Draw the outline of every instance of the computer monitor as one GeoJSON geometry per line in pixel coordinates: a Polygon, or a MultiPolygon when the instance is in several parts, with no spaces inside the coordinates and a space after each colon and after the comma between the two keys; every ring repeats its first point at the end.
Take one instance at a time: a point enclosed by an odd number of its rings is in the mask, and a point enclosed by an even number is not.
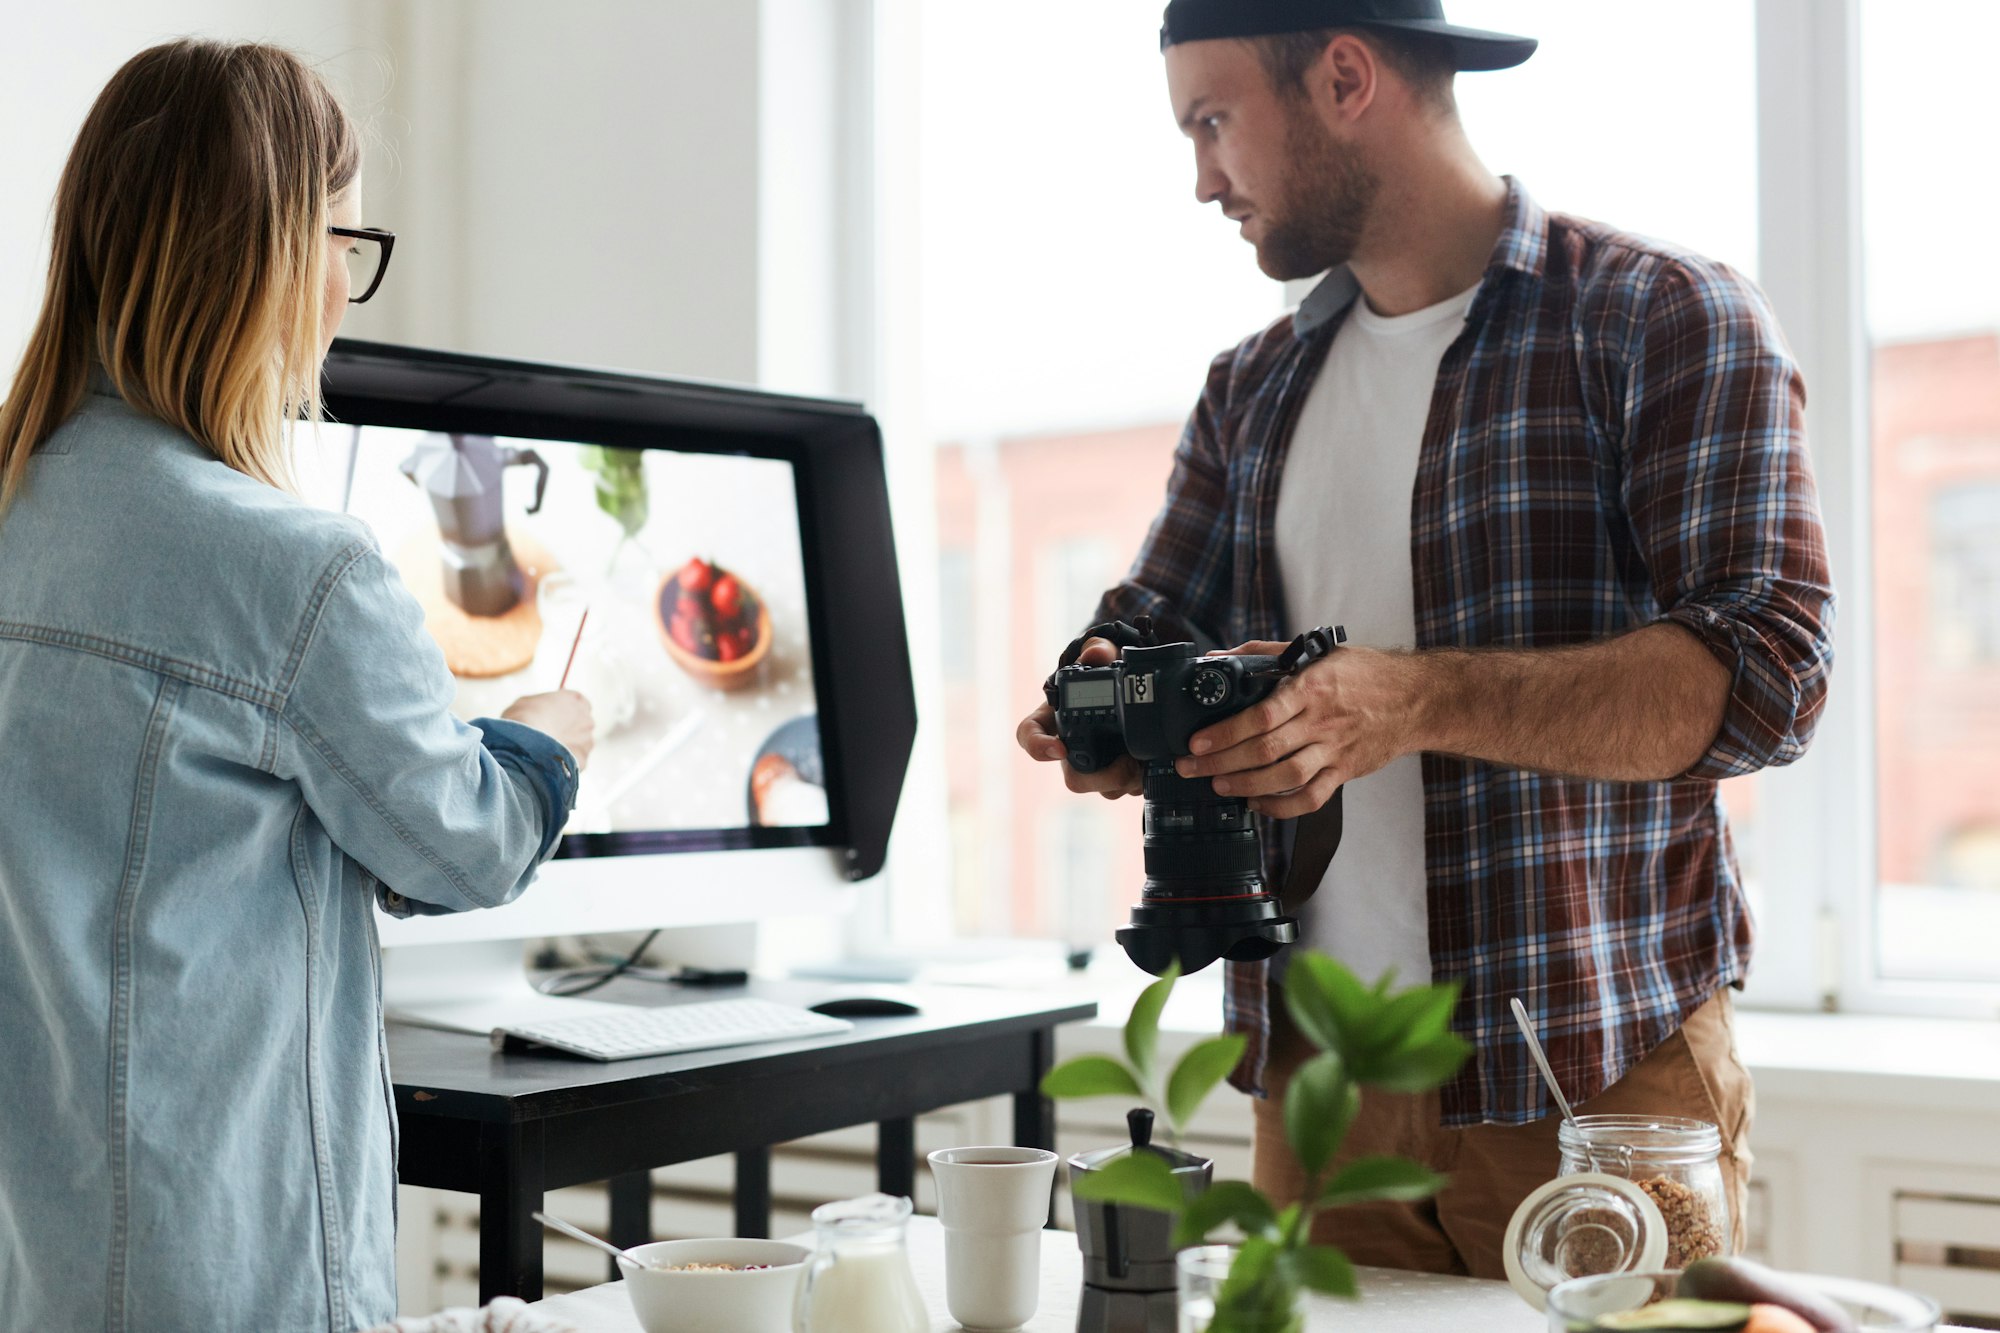
{"type": "Polygon", "coordinates": [[[915,708],[878,427],[858,405],[636,375],[339,339],[325,365],[326,426],[302,473],[310,498],[368,522],[417,599],[459,685],[453,708],[463,716],[497,715],[514,697],[556,688],[563,674],[594,700],[598,740],[562,845],[524,895],[497,910],[379,922],[384,946],[481,941],[721,923],[844,910],[854,882],[880,870],[915,732],[915,708]]]}

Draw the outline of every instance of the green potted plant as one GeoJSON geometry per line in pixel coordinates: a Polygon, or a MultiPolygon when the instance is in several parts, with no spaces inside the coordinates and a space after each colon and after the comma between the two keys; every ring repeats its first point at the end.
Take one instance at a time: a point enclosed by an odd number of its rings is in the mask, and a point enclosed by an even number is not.
{"type": "MultiPolygon", "coordinates": [[[[1072,1186],[1080,1196],[1166,1212],[1176,1218],[1174,1244],[1195,1246],[1229,1223],[1243,1234],[1217,1298],[1209,1333],[1290,1333],[1304,1326],[1298,1303],[1306,1289],[1352,1298],[1358,1293],[1353,1265],[1337,1247],[1311,1243],[1312,1220],[1326,1209],[1371,1200],[1416,1201],[1437,1192],[1444,1178],[1402,1157],[1369,1157],[1333,1165],[1365,1089],[1412,1093],[1436,1088],[1455,1074],[1471,1051],[1448,1027],[1460,993],[1457,982],[1393,990],[1393,973],[1371,987],[1326,955],[1301,950],[1292,958],[1283,992],[1292,1021],[1317,1050],[1295,1073],[1286,1092],[1283,1117],[1287,1139],[1306,1175],[1304,1199],[1280,1206],[1245,1181],[1217,1181],[1202,1193],[1187,1196],[1162,1157],[1136,1151],[1072,1186]]],[[[1244,1037],[1219,1036],[1197,1043],[1163,1076],[1157,1061],[1159,1020],[1178,975],[1172,970],[1141,993],[1124,1028],[1125,1059],[1102,1055],[1079,1056],[1052,1069],[1042,1084],[1045,1094],[1058,1099],[1105,1095],[1141,1098],[1161,1111],[1175,1143],[1209,1092],[1232,1070],[1244,1051],[1244,1037]]]]}

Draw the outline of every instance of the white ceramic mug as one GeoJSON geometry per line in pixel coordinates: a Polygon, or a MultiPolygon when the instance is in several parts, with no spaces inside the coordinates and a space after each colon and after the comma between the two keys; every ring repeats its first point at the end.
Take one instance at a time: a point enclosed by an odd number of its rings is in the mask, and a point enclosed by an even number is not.
{"type": "Polygon", "coordinates": [[[1008,1146],[976,1146],[939,1150],[928,1155],[938,1190],[940,1221],[946,1232],[946,1297],[950,1315],[973,1333],[994,1333],[1021,1328],[1034,1314],[1039,1300],[1040,1231],[1047,1225],[1057,1154],[1045,1150],[1008,1146]]]}

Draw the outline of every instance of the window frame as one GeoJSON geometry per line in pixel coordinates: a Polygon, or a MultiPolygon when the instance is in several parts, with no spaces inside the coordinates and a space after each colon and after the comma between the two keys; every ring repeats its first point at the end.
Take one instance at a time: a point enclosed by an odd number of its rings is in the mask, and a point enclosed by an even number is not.
{"type": "Polygon", "coordinates": [[[1864,294],[1860,25],[1862,0],[1758,0],[1760,278],[1800,359],[1810,390],[1808,423],[1839,602],[1834,683],[1813,749],[1796,766],[1764,773],[1763,861],[1767,903],[1755,979],[1747,998],[1761,1006],[1946,1017],[1991,1017],[2000,1012],[2000,986],[1970,981],[1888,979],[1879,973],[1875,952],[1881,918],[1873,562],[1874,518],[1870,497],[1872,353],[1864,294]]]}

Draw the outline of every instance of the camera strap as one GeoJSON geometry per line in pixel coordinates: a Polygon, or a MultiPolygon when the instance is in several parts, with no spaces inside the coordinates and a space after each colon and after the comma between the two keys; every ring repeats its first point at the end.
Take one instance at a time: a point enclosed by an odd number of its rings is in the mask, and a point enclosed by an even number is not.
{"type": "Polygon", "coordinates": [[[1289,866],[1279,897],[1285,912],[1296,916],[1305,903],[1319,887],[1341,840],[1343,829],[1343,788],[1338,788],[1320,809],[1296,818],[1289,866]]]}
{"type": "MultiPolygon", "coordinates": [[[[1095,637],[1110,641],[1121,653],[1125,648],[1157,646],[1159,641],[1154,631],[1151,616],[1135,617],[1137,624],[1129,624],[1123,621],[1104,622],[1090,627],[1069,643],[1060,656],[1058,669],[1076,664],[1086,643],[1095,637]]],[[[1045,680],[1043,687],[1044,693],[1051,707],[1057,703],[1057,676],[1053,671],[1045,680]]]]}
{"type": "MultiPolygon", "coordinates": [[[[1344,826],[1343,791],[1338,787],[1321,808],[1295,819],[1289,868],[1279,896],[1285,912],[1296,916],[1307,900],[1317,891],[1340,843],[1344,826]]],[[[1291,642],[1272,669],[1274,674],[1289,675],[1330,654],[1347,640],[1343,626],[1321,626],[1300,635],[1291,642]]]]}
{"type": "Polygon", "coordinates": [[[1088,628],[1065,648],[1059,659],[1059,666],[1069,666],[1077,662],[1086,643],[1093,638],[1104,638],[1121,651],[1127,648],[1158,646],[1159,641],[1154,631],[1151,616],[1138,616],[1134,625],[1121,621],[1104,622],[1088,628]]]}

